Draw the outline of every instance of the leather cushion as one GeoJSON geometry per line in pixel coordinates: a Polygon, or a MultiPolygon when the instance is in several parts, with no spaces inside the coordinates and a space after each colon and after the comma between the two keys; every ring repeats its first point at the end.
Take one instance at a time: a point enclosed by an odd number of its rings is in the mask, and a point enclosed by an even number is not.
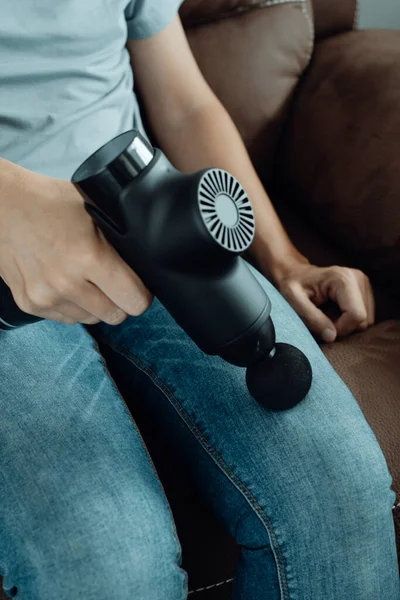
{"type": "Polygon", "coordinates": [[[252,0],[185,0],[181,8],[180,13],[181,18],[185,27],[188,27],[220,19],[225,17],[234,15],[249,9],[257,3],[252,0]]]}
{"type": "MultiPolygon", "coordinates": [[[[185,0],[181,8],[180,13],[181,18],[185,27],[190,27],[209,22],[221,19],[235,16],[252,9],[268,7],[288,2],[297,2],[294,0],[185,0]]],[[[299,2],[304,2],[305,0],[297,0],[299,2]]],[[[306,0],[308,3],[311,0],[306,0]]]]}
{"type": "Polygon", "coordinates": [[[281,179],[289,183],[291,197],[341,249],[351,253],[352,261],[396,293],[400,293],[400,97],[400,32],[362,31],[347,33],[318,43],[311,67],[302,84],[285,133],[281,156],[281,179]]]}
{"type": "MultiPolygon", "coordinates": [[[[265,179],[271,171],[271,165],[277,142],[295,88],[307,64],[312,44],[312,33],[303,2],[291,2],[234,14],[234,18],[227,18],[187,30],[189,42],[200,67],[207,80],[235,121],[255,163],[262,171],[265,179]]],[[[192,4],[207,7],[209,3],[196,2],[192,4]]],[[[237,4],[227,1],[226,6],[237,4]]]]}
{"type": "Polygon", "coordinates": [[[321,38],[351,30],[355,24],[357,13],[357,0],[313,0],[313,4],[316,38],[321,38]]]}

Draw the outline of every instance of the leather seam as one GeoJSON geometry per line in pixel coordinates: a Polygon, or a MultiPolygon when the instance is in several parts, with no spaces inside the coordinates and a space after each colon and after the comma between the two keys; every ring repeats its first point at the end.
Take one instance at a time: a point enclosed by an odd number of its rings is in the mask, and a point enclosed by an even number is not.
{"type": "Polygon", "coordinates": [[[309,42],[307,58],[305,64],[303,68],[303,74],[309,65],[311,61],[314,50],[315,36],[315,30],[314,21],[310,13],[307,1],[302,4],[302,12],[307,22],[309,30],[309,42]]]}
{"type": "Polygon", "coordinates": [[[197,19],[192,22],[188,21],[187,29],[189,29],[193,27],[205,25],[217,22],[226,19],[235,17],[258,9],[269,8],[286,4],[305,4],[307,0],[256,0],[245,6],[239,6],[235,8],[218,14],[214,16],[205,17],[197,19]]]}
{"type": "Polygon", "coordinates": [[[259,518],[266,530],[269,538],[272,551],[276,562],[279,584],[281,595],[281,600],[290,600],[290,594],[284,558],[271,521],[257,500],[247,487],[225,462],[218,452],[202,433],[196,424],[172,391],[167,384],[158,377],[153,368],[146,364],[138,357],[132,354],[130,350],[122,346],[113,344],[111,347],[114,351],[121,354],[131,362],[150,379],[155,386],[161,391],[179,415],[185,424],[203,448],[225,475],[244,497],[259,518]]]}

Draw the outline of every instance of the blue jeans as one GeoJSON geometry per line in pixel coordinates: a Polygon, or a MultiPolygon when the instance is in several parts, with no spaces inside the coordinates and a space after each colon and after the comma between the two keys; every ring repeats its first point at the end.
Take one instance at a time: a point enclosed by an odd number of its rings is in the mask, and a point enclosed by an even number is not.
{"type": "Polygon", "coordinates": [[[242,549],[236,575],[234,597],[238,600],[400,600],[400,592],[392,512],[394,497],[387,465],[375,437],[350,392],[334,372],[299,318],[271,285],[260,277],[272,300],[277,339],[299,345],[313,363],[314,383],[306,400],[287,413],[264,410],[248,394],[243,370],[201,353],[157,301],[141,318],[131,318],[117,328],[101,325],[91,329],[46,322],[11,332],[0,332],[0,568],[8,595],[25,600],[182,600],[187,597],[187,578],[180,566],[180,546],[164,492],[138,430],[99,353],[95,337],[119,355],[121,373],[139,393],[136,402],[146,402],[154,420],[181,451],[183,468],[190,470],[207,502],[215,509],[242,549]]]}

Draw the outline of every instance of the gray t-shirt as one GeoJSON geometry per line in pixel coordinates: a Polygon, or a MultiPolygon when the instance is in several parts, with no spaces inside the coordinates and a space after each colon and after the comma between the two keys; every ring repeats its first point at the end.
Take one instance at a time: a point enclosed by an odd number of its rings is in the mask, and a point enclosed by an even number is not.
{"type": "Polygon", "coordinates": [[[133,90],[133,76],[126,47],[126,40],[149,37],[163,29],[176,15],[182,0],[48,0],[0,0],[0,156],[39,173],[69,179],[82,161],[103,144],[116,135],[133,127],[142,128],[137,102],[133,90]]]}

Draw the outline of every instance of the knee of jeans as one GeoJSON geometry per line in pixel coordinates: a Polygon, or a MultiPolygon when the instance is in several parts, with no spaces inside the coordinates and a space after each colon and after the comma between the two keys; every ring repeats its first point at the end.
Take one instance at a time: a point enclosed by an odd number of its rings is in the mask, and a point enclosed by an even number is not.
{"type": "Polygon", "coordinates": [[[180,546],[173,532],[168,530],[153,531],[147,522],[135,538],[130,538],[128,527],[126,536],[121,529],[102,535],[96,530],[92,536],[86,532],[84,543],[72,536],[59,544],[52,542],[53,556],[42,562],[35,560],[35,569],[31,564],[27,566],[28,575],[23,578],[24,583],[21,587],[17,585],[18,597],[22,600],[69,600],[80,597],[101,600],[109,600],[114,597],[120,600],[131,600],[137,598],[143,600],[185,600],[187,593],[187,576],[180,566],[180,546]]]}
{"type": "Polygon", "coordinates": [[[297,469],[292,466],[282,470],[282,478],[287,478],[284,485],[280,485],[279,494],[270,480],[258,491],[257,499],[261,504],[272,505],[272,514],[265,514],[262,519],[250,505],[241,513],[236,523],[235,538],[238,544],[250,549],[266,548],[274,542],[275,525],[271,522],[271,531],[267,528],[271,517],[287,523],[294,519],[303,519],[307,515],[308,525],[314,524],[318,527],[341,514],[347,520],[370,522],[390,508],[395,499],[395,493],[390,489],[392,480],[385,457],[374,435],[358,436],[358,443],[352,443],[349,447],[343,439],[342,454],[340,440],[335,448],[324,442],[318,449],[318,461],[314,455],[297,469]],[[275,498],[270,504],[269,499],[271,495],[275,498]]]}
{"type": "Polygon", "coordinates": [[[343,502],[348,510],[352,507],[360,516],[364,508],[370,514],[372,506],[383,506],[385,501],[389,501],[392,495],[391,488],[392,478],[383,452],[378,442],[371,432],[371,434],[364,433],[359,436],[355,435],[354,440],[348,444],[344,440],[341,453],[340,441],[336,447],[336,452],[326,447],[322,453],[323,463],[318,470],[321,474],[321,467],[325,470],[324,483],[321,492],[324,496],[326,506],[328,507],[334,495],[338,502],[343,502]]]}

